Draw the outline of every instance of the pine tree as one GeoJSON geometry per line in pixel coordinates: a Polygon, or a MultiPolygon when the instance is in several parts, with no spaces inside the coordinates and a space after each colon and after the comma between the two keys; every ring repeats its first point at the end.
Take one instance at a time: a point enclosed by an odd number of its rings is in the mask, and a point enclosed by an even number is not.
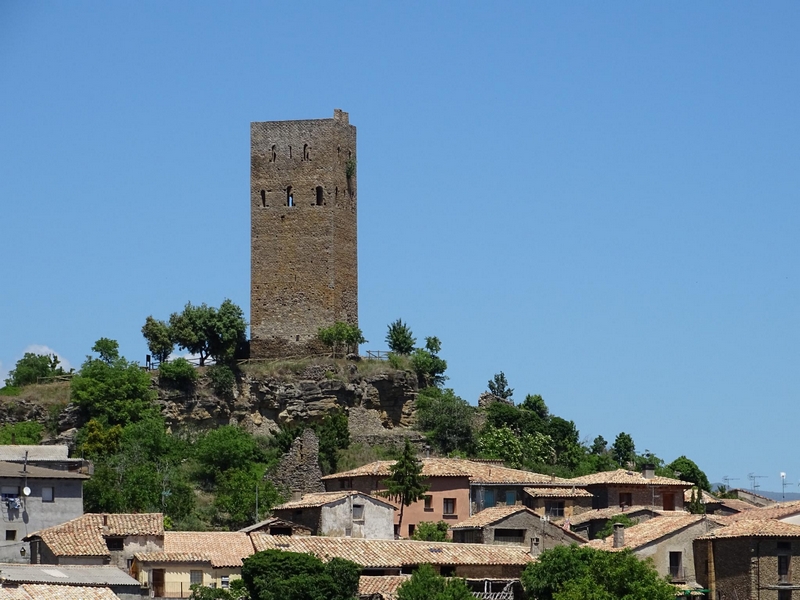
{"type": "Polygon", "coordinates": [[[398,528],[402,528],[402,523],[404,507],[424,498],[429,488],[424,482],[426,478],[422,477],[422,462],[418,460],[408,439],[406,439],[404,449],[400,457],[390,468],[390,477],[382,482],[387,489],[382,495],[400,503],[400,512],[398,528]]]}

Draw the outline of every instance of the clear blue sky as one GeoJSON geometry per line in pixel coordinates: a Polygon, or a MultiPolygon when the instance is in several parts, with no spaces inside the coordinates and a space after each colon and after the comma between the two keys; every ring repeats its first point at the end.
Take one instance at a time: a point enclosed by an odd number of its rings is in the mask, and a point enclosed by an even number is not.
{"type": "Polygon", "coordinates": [[[800,459],[791,429],[800,419],[799,321],[800,141],[800,3],[269,2],[0,2],[0,378],[33,345],[51,349],[77,368],[98,337],[116,338],[126,357],[142,361],[147,349],[139,330],[147,315],[165,318],[188,302],[218,304],[227,296],[249,312],[249,122],[332,117],[334,107],[348,111],[358,129],[360,322],[371,349],[383,349],[386,324],[401,316],[420,338],[436,334],[442,341],[452,388],[473,404],[494,372],[504,370],[520,402],[526,393],[541,393],[555,414],[574,420],[585,439],[629,432],[640,451],[648,449],[668,461],[686,453],[716,482],[726,475],[748,487],[747,473],[763,474],[762,489],[779,489],[779,471],[800,482],[800,459]]]}

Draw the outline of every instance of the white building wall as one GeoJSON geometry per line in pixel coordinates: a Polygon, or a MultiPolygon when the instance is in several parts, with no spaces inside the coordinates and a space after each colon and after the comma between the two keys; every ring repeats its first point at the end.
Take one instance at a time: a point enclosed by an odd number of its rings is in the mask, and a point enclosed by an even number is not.
{"type": "Polygon", "coordinates": [[[321,511],[319,535],[334,537],[349,537],[369,539],[394,539],[394,509],[390,505],[384,504],[366,495],[352,495],[344,499],[323,506],[321,511]],[[363,519],[353,519],[353,505],[363,505],[363,519]]]}

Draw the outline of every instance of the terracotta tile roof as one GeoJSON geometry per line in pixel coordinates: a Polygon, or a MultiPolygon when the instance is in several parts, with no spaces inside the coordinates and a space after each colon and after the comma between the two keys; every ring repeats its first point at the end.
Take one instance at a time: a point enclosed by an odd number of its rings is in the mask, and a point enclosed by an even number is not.
{"type": "Polygon", "coordinates": [[[763,519],[741,519],[732,522],[728,525],[715,530],[698,539],[714,539],[748,537],[783,537],[800,538],[800,525],[796,525],[775,520],[763,519]]]}
{"type": "MultiPolygon", "coordinates": [[[[700,490],[701,500],[702,504],[720,504],[722,503],[721,499],[717,498],[705,490],[700,490]]],[[[696,496],[698,490],[695,488],[689,488],[684,491],[684,502],[687,503],[691,502],[693,490],[696,496]]]]}
{"type": "Polygon", "coordinates": [[[481,528],[511,516],[520,512],[526,512],[537,517],[533,511],[524,506],[513,506],[500,506],[487,508],[473,515],[467,519],[451,526],[450,529],[481,528]]]}
{"type": "Polygon", "coordinates": [[[593,495],[584,488],[572,486],[572,488],[558,487],[527,487],[523,491],[532,497],[546,497],[563,498],[586,497],[591,498],[593,495]]]}
{"type": "Polygon", "coordinates": [[[275,549],[313,554],[324,560],[335,557],[348,559],[367,568],[395,568],[426,563],[442,565],[526,565],[534,559],[527,553],[526,547],[455,543],[440,543],[404,540],[388,540],[302,536],[272,536],[260,533],[253,533],[251,538],[257,551],[275,549]]]}
{"type": "Polygon", "coordinates": [[[746,501],[737,499],[721,499],[720,502],[722,506],[734,511],[742,512],[758,508],[758,507],[746,501]]]}
{"type": "Polygon", "coordinates": [[[396,596],[397,590],[403,583],[411,578],[411,575],[396,575],[394,576],[361,576],[359,580],[358,594],[363,595],[380,594],[386,600],[393,600],[396,596]]]}
{"type": "Polygon", "coordinates": [[[35,532],[25,537],[24,542],[38,536],[56,556],[110,556],[105,540],[106,537],[123,537],[132,535],[159,536],[164,535],[163,522],[163,515],[159,513],[127,514],[102,514],[88,513],[59,525],[35,532]]]}
{"type": "Polygon", "coordinates": [[[800,501],[788,502],[766,507],[752,507],[748,510],[726,517],[731,521],[743,520],[774,519],[778,520],[800,513],[800,501]]]}
{"type": "Polygon", "coordinates": [[[353,490],[343,490],[339,491],[305,494],[301,499],[287,502],[283,504],[273,507],[273,510],[281,510],[307,508],[319,507],[333,502],[337,502],[350,496],[360,496],[372,499],[393,509],[396,508],[386,500],[361,492],[353,490]]]}
{"type": "Polygon", "coordinates": [[[6,587],[0,588],[0,600],[119,600],[119,597],[108,588],[100,587],[91,587],[60,585],[36,584],[23,584],[18,587],[6,587]]]}
{"type": "Polygon", "coordinates": [[[696,515],[684,513],[678,513],[682,516],[670,517],[657,517],[624,529],[624,546],[617,548],[613,548],[613,535],[600,539],[592,540],[587,544],[591,547],[604,550],[617,551],[625,548],[634,549],[642,547],[695,524],[705,522],[708,530],[722,526],[720,521],[706,515],[696,515]]]}
{"type": "Polygon", "coordinates": [[[168,532],[164,536],[164,552],[138,553],[134,556],[141,562],[209,562],[214,568],[227,567],[238,567],[242,565],[242,560],[254,553],[253,546],[247,534],[243,532],[168,532]]]}
{"type": "Polygon", "coordinates": [[[622,469],[618,469],[613,471],[601,472],[575,478],[568,480],[577,484],[586,486],[591,485],[610,485],[643,486],[648,485],[669,486],[673,486],[685,488],[693,486],[690,482],[687,482],[676,479],[658,476],[647,479],[639,472],[622,469]]]}
{"type": "MultiPolygon", "coordinates": [[[[652,515],[656,515],[656,510],[649,506],[635,506],[626,507],[623,511],[622,507],[615,506],[602,509],[595,509],[578,514],[570,517],[570,525],[576,525],[581,524],[598,519],[609,519],[621,514],[625,514],[634,518],[643,514],[648,513],[652,515]]],[[[682,512],[678,514],[686,514],[682,512]]]]}
{"type": "MultiPolygon", "coordinates": [[[[427,458],[421,460],[423,465],[422,474],[427,477],[468,477],[472,483],[498,484],[507,483],[540,485],[551,484],[564,486],[571,485],[573,481],[532,472],[508,468],[489,463],[476,462],[463,459],[443,458],[427,458]]],[[[329,475],[322,478],[324,480],[370,476],[384,478],[390,476],[390,468],[395,461],[377,461],[349,471],[329,475]]]]}

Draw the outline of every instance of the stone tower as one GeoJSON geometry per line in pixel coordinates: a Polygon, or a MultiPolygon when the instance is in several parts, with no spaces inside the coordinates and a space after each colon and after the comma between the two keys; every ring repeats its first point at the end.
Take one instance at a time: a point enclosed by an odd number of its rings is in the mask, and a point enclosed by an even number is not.
{"type": "Polygon", "coordinates": [[[319,351],[318,330],[340,320],[357,326],[357,207],[356,184],[356,128],[349,124],[348,113],[335,109],[333,119],[251,122],[251,357],[280,357],[319,351]]]}

